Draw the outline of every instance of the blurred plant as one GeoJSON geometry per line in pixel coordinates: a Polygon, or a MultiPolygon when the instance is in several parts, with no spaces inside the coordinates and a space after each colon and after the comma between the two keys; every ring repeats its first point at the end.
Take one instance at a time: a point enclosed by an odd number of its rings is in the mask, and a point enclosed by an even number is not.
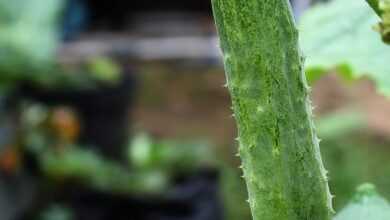
{"type": "Polygon", "coordinates": [[[13,109],[7,105],[8,101],[0,93],[0,172],[4,173],[8,175],[14,174],[20,171],[21,165],[21,158],[20,149],[16,140],[17,138],[16,132],[17,128],[15,117],[15,113],[10,113],[13,109]]]}
{"type": "Polygon", "coordinates": [[[369,181],[376,184],[384,195],[390,196],[390,191],[387,186],[389,183],[389,178],[385,178],[389,173],[390,162],[387,159],[387,150],[388,140],[384,143],[378,142],[376,137],[367,132],[368,125],[368,121],[363,114],[349,109],[325,115],[316,121],[316,126],[318,131],[319,137],[323,139],[322,144],[322,154],[330,173],[330,185],[332,190],[337,196],[334,201],[334,206],[337,211],[344,207],[353,194],[353,189],[358,185],[363,182],[369,181]]]}
{"type": "Polygon", "coordinates": [[[381,18],[382,20],[376,27],[376,28],[381,35],[384,42],[390,44],[390,1],[388,0],[367,0],[367,1],[370,5],[381,18]]]}
{"type": "Polygon", "coordinates": [[[229,164],[223,164],[220,169],[221,175],[220,179],[221,195],[225,212],[225,216],[226,220],[251,220],[252,218],[249,205],[243,202],[237,202],[240,201],[245,201],[247,198],[247,194],[245,182],[243,178],[242,179],[242,174],[241,170],[234,168],[229,164]]]}
{"type": "Polygon", "coordinates": [[[46,1],[36,0],[16,0],[12,1],[4,0],[0,0],[0,90],[14,87],[16,83],[27,82],[41,87],[58,88],[93,88],[97,86],[97,83],[107,83],[112,84],[118,82],[121,78],[119,65],[107,57],[99,57],[88,60],[84,66],[73,68],[66,67],[58,62],[56,56],[60,42],[59,29],[61,25],[62,14],[65,2],[62,0],[50,0],[46,1]]]}
{"type": "Polygon", "coordinates": [[[378,40],[377,34],[372,30],[372,26],[378,22],[378,18],[374,11],[362,0],[334,0],[327,3],[319,4],[308,10],[301,18],[299,27],[300,31],[300,38],[303,51],[306,56],[306,71],[309,82],[313,82],[331,69],[335,69],[343,78],[350,80],[364,77],[368,77],[376,83],[378,91],[382,94],[386,95],[390,95],[390,81],[388,76],[390,69],[388,62],[390,55],[390,48],[378,40]]]}
{"type": "Polygon", "coordinates": [[[323,116],[316,121],[316,125],[318,132],[319,136],[323,139],[328,140],[334,140],[338,138],[343,137],[354,132],[362,130],[367,126],[367,120],[364,114],[355,110],[347,109],[339,111],[323,116]]]}
{"type": "Polygon", "coordinates": [[[4,148],[6,149],[1,152],[0,153],[0,171],[4,173],[9,175],[14,174],[21,168],[21,156],[19,151],[18,153],[18,148],[14,146],[7,146],[4,148]]]}
{"type": "Polygon", "coordinates": [[[114,84],[118,82],[120,80],[121,76],[121,70],[118,64],[113,61],[113,60],[107,57],[97,57],[90,59],[88,63],[87,64],[88,73],[90,73],[91,77],[96,80],[99,81],[114,84]]]}
{"type": "Polygon", "coordinates": [[[73,215],[72,210],[64,206],[56,205],[52,205],[46,210],[44,210],[44,211],[39,218],[39,220],[73,220],[75,219],[73,215]]]}
{"type": "Polygon", "coordinates": [[[58,21],[63,5],[63,0],[51,0],[47,1],[35,0],[15,0],[11,1],[5,0],[1,0],[0,3],[0,80],[3,83],[10,80],[18,80],[27,77],[35,76],[40,77],[36,74],[45,74],[49,67],[53,66],[58,40],[58,21]]]}
{"type": "Polygon", "coordinates": [[[76,112],[71,109],[67,107],[61,107],[53,109],[49,121],[49,126],[52,131],[56,139],[61,143],[67,144],[71,144],[76,142],[80,134],[81,125],[80,120],[76,112]]]}
{"type": "Polygon", "coordinates": [[[80,146],[69,146],[60,153],[51,151],[41,152],[38,156],[41,168],[48,177],[59,182],[68,181],[76,181],[97,190],[110,193],[133,194],[158,194],[168,187],[168,178],[165,173],[156,171],[144,172],[136,170],[130,171],[119,164],[115,162],[106,160],[92,151],[81,149],[80,146]]]}
{"type": "Polygon", "coordinates": [[[174,179],[177,175],[188,174],[205,164],[206,158],[210,157],[210,152],[204,147],[208,146],[196,143],[186,144],[181,144],[170,141],[153,142],[144,134],[136,137],[128,151],[128,157],[132,166],[130,170],[113,161],[108,161],[92,151],[84,150],[77,146],[68,146],[60,152],[47,150],[39,153],[38,157],[42,168],[45,174],[58,181],[72,180],[79,180],[96,189],[108,192],[115,192],[125,194],[160,194],[172,184],[174,179]]]}
{"type": "Polygon", "coordinates": [[[359,132],[347,133],[342,137],[336,137],[333,139],[325,139],[322,143],[322,148],[323,156],[330,173],[330,185],[332,190],[337,196],[334,201],[335,210],[339,210],[345,206],[353,194],[353,189],[363,182],[369,181],[377,185],[380,190],[381,194],[389,198],[390,192],[388,185],[390,180],[388,179],[390,165],[387,154],[388,143],[381,144],[375,142],[375,137],[371,137],[360,130],[359,132]]]}
{"type": "Polygon", "coordinates": [[[376,191],[374,186],[370,184],[364,184],[359,187],[358,188],[355,196],[352,200],[350,204],[335,217],[334,220],[386,220],[390,219],[390,205],[384,198],[380,197],[376,191]]]}
{"type": "Polygon", "coordinates": [[[77,113],[70,108],[65,106],[62,106],[51,108],[35,103],[26,102],[22,104],[21,119],[22,141],[24,145],[28,147],[28,150],[37,153],[46,149],[59,150],[69,145],[75,144],[79,136],[81,123],[77,113]]]}
{"type": "Polygon", "coordinates": [[[191,142],[182,142],[174,140],[166,140],[156,141],[152,139],[147,135],[140,133],[142,134],[135,135],[130,145],[129,145],[127,153],[131,166],[141,170],[160,169],[171,174],[185,174],[206,166],[214,167],[216,163],[216,160],[209,144],[203,141],[191,142]]]}
{"type": "Polygon", "coordinates": [[[180,142],[169,140],[155,141],[145,134],[136,135],[127,150],[127,158],[131,167],[126,167],[117,162],[107,160],[94,152],[77,145],[77,138],[80,132],[80,123],[77,113],[67,107],[48,107],[34,103],[24,103],[21,120],[24,139],[23,143],[27,151],[31,152],[38,160],[40,168],[47,177],[58,182],[75,181],[98,190],[114,193],[133,194],[160,194],[172,184],[178,175],[187,174],[197,170],[203,166],[216,164],[214,158],[207,143],[201,142],[180,142]]]}
{"type": "Polygon", "coordinates": [[[164,173],[156,172],[142,173],[135,171],[134,174],[116,163],[104,159],[97,154],[91,151],[81,149],[76,143],[80,130],[80,123],[77,114],[67,107],[62,107],[50,108],[37,104],[26,103],[23,108],[21,120],[24,139],[24,145],[27,151],[31,152],[39,161],[40,167],[48,177],[60,181],[74,179],[98,189],[111,192],[136,193],[153,193],[160,192],[168,184],[164,173]]]}
{"type": "MultiPolygon", "coordinates": [[[[379,20],[375,14],[363,1],[345,0],[334,0],[329,3],[316,6],[308,11],[301,21],[301,38],[304,51],[307,56],[307,77],[312,82],[319,78],[330,69],[334,68],[345,79],[349,80],[366,76],[375,82],[379,92],[385,95],[390,95],[390,89],[388,57],[390,57],[390,50],[386,45],[377,40],[377,35],[369,29],[379,20]]],[[[318,129],[320,136],[325,139],[322,143],[324,156],[331,172],[331,185],[337,196],[336,207],[343,206],[352,193],[352,189],[358,182],[370,180],[379,186],[387,186],[384,180],[383,173],[388,174],[388,163],[379,154],[373,157],[373,149],[382,146],[374,142],[366,143],[361,135],[353,138],[353,130],[362,132],[362,120],[349,117],[335,115],[330,118],[326,118],[320,122],[318,129]],[[369,154],[363,149],[371,149],[369,154]],[[356,126],[349,126],[355,124],[356,126]]],[[[366,0],[382,20],[376,28],[383,36],[383,40],[386,41],[388,4],[388,0],[366,0]]],[[[383,187],[384,192],[389,195],[388,189],[383,187]]]]}

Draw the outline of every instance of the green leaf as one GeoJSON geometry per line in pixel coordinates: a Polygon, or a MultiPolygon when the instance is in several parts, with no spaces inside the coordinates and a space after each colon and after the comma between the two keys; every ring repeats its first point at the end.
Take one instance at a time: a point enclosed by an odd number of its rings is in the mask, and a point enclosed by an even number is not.
{"type": "Polygon", "coordinates": [[[55,58],[56,49],[59,42],[58,32],[58,19],[62,10],[63,0],[49,0],[45,1],[39,0],[0,0],[0,65],[1,79],[8,78],[17,78],[40,71],[53,63],[55,58]]]}
{"type": "Polygon", "coordinates": [[[382,21],[377,25],[377,29],[381,35],[382,37],[382,39],[385,43],[390,44],[390,0],[380,0],[378,6],[382,13],[380,15],[382,19],[382,21]]]}
{"type": "Polygon", "coordinates": [[[375,187],[371,184],[364,184],[357,188],[357,193],[349,205],[346,206],[333,220],[390,220],[390,206],[388,202],[377,193],[375,187]]]}
{"type": "Polygon", "coordinates": [[[107,57],[96,57],[89,61],[88,66],[89,71],[93,79],[104,82],[112,84],[114,84],[118,83],[121,77],[121,70],[119,64],[118,64],[113,60],[107,57]]]}
{"type": "Polygon", "coordinates": [[[75,219],[73,212],[70,208],[59,205],[51,205],[50,207],[41,214],[40,218],[37,219],[41,220],[71,220],[75,219]]]}
{"type": "Polygon", "coordinates": [[[382,12],[379,6],[379,1],[381,0],[366,0],[368,4],[372,7],[377,14],[380,15],[382,12]]]}
{"type": "Polygon", "coordinates": [[[382,42],[379,35],[373,30],[373,26],[378,23],[380,19],[365,1],[355,0],[335,0],[329,3],[319,4],[311,9],[303,16],[300,24],[301,38],[301,43],[304,53],[307,57],[306,62],[308,79],[316,79],[330,69],[337,69],[344,77],[356,79],[365,76],[373,80],[376,84],[379,92],[385,95],[390,95],[390,66],[389,62],[390,56],[390,47],[382,42]]]}

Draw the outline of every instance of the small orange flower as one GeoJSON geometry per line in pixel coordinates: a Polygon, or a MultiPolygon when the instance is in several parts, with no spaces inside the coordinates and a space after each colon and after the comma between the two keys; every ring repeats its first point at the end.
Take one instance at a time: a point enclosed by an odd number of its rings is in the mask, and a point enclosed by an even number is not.
{"type": "Polygon", "coordinates": [[[18,152],[15,148],[16,147],[7,147],[6,150],[1,153],[0,154],[0,167],[1,171],[6,173],[7,174],[12,174],[16,172],[19,169],[21,162],[20,154],[18,152]]]}
{"type": "Polygon", "coordinates": [[[77,114],[72,110],[68,108],[62,107],[61,107],[54,110],[50,119],[50,124],[53,129],[55,134],[59,139],[60,142],[68,143],[72,143],[76,141],[76,140],[79,136],[80,132],[80,123],[77,114]]]}

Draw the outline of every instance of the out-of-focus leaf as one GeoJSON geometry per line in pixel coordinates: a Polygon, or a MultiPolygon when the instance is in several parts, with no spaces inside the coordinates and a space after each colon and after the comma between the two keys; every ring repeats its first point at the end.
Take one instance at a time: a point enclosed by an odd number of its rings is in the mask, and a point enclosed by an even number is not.
{"type": "Polygon", "coordinates": [[[304,53],[307,57],[306,61],[307,69],[308,79],[316,79],[327,70],[331,69],[335,69],[347,78],[358,78],[366,76],[373,80],[382,94],[390,95],[390,47],[385,44],[380,40],[380,36],[373,30],[373,26],[378,23],[380,19],[365,1],[355,0],[333,0],[332,2],[319,4],[308,11],[301,19],[300,27],[301,37],[301,43],[304,53]]]}
{"type": "Polygon", "coordinates": [[[390,0],[366,0],[367,2],[373,9],[381,18],[382,20],[375,28],[381,35],[384,42],[388,44],[390,44],[390,0]]]}
{"type": "Polygon", "coordinates": [[[50,178],[58,181],[65,180],[71,180],[81,182],[88,186],[101,191],[128,194],[138,194],[142,195],[149,194],[157,194],[163,192],[168,187],[169,181],[168,176],[159,171],[144,172],[134,171],[129,171],[116,162],[106,160],[95,152],[78,148],[75,146],[68,146],[62,153],[56,153],[51,151],[41,152],[39,155],[40,166],[44,174],[50,178]]]}
{"type": "Polygon", "coordinates": [[[50,207],[42,213],[40,218],[38,219],[41,220],[71,220],[75,219],[75,218],[71,209],[63,206],[58,205],[54,205],[50,207]]]}
{"type": "Polygon", "coordinates": [[[58,41],[58,20],[63,4],[63,0],[48,0],[44,1],[40,0],[0,0],[0,71],[1,79],[8,78],[19,78],[26,75],[41,71],[51,65],[54,59],[58,41]]]}
{"type": "Polygon", "coordinates": [[[390,0],[380,0],[379,3],[379,9],[380,9],[382,13],[380,14],[382,19],[382,21],[378,24],[377,28],[381,35],[384,42],[388,44],[390,44],[390,0]]]}
{"type": "Polygon", "coordinates": [[[364,184],[358,188],[357,193],[354,198],[349,205],[342,210],[333,220],[390,220],[390,206],[388,202],[384,198],[380,197],[376,191],[374,186],[371,184],[364,184]]]}
{"type": "Polygon", "coordinates": [[[131,146],[128,147],[127,154],[129,161],[131,161],[132,165],[138,168],[140,168],[149,167],[153,165],[153,142],[151,138],[147,135],[143,133],[142,134],[136,135],[133,139],[131,143],[131,146]]]}
{"type": "Polygon", "coordinates": [[[346,109],[348,110],[339,111],[322,117],[316,121],[316,126],[318,133],[319,137],[323,139],[335,139],[344,136],[353,132],[357,130],[361,130],[367,126],[367,120],[363,114],[363,113],[357,111],[346,109]]]}
{"type": "Polygon", "coordinates": [[[188,141],[166,140],[157,141],[145,134],[140,133],[134,137],[127,150],[127,155],[132,167],[143,170],[152,170],[158,168],[172,174],[188,173],[194,170],[196,170],[202,167],[215,167],[215,158],[208,141],[188,141]]]}
{"type": "Polygon", "coordinates": [[[379,1],[381,0],[366,0],[369,5],[373,8],[375,12],[379,15],[382,13],[380,8],[379,5],[379,1]]]}
{"type": "Polygon", "coordinates": [[[88,65],[88,69],[93,78],[97,80],[105,82],[114,84],[119,82],[121,75],[121,71],[120,66],[111,59],[106,57],[97,57],[89,61],[88,65]]]}

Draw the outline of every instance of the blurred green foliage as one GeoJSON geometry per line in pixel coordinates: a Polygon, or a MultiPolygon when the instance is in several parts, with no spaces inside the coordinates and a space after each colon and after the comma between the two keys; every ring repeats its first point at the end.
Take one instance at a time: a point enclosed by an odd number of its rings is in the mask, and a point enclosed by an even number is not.
{"type": "Polygon", "coordinates": [[[390,1],[388,0],[367,0],[368,3],[381,18],[382,19],[376,27],[377,30],[381,35],[384,42],[390,44],[390,1]]]}
{"type": "Polygon", "coordinates": [[[96,80],[99,81],[104,82],[108,82],[114,84],[118,82],[120,80],[121,76],[121,69],[119,65],[111,59],[107,57],[99,56],[101,57],[96,57],[90,60],[87,65],[88,73],[90,73],[91,77],[96,80]]]}
{"type": "Polygon", "coordinates": [[[366,0],[369,5],[373,8],[375,12],[379,15],[382,13],[380,8],[379,5],[379,1],[381,0],[366,0]]]}
{"type": "Polygon", "coordinates": [[[362,112],[360,112],[350,109],[338,111],[321,117],[317,122],[317,131],[321,139],[329,140],[333,140],[338,138],[342,138],[349,134],[366,128],[367,124],[367,120],[362,112]]]}
{"type": "Polygon", "coordinates": [[[86,61],[85,65],[74,67],[61,65],[57,59],[57,54],[59,46],[61,42],[60,30],[63,11],[65,0],[48,0],[44,1],[40,0],[0,0],[0,92],[15,87],[15,84],[22,82],[27,82],[31,84],[35,84],[40,87],[59,88],[94,88],[98,86],[97,84],[102,82],[112,84],[118,82],[121,78],[121,70],[119,65],[109,58],[105,57],[96,57],[86,61]]]}
{"type": "MultiPolygon", "coordinates": [[[[302,47],[307,58],[307,78],[311,83],[318,79],[327,72],[334,70],[346,80],[368,77],[376,83],[378,91],[385,95],[390,95],[390,66],[388,62],[390,55],[390,48],[380,41],[373,28],[376,23],[380,22],[376,29],[381,32],[384,40],[386,35],[386,20],[383,15],[387,0],[368,0],[374,11],[364,1],[348,0],[334,0],[327,3],[321,3],[309,10],[302,18],[300,26],[302,47]],[[383,18],[381,22],[375,12],[383,18]]],[[[389,140],[385,139],[378,141],[376,137],[369,133],[367,127],[367,122],[363,115],[355,112],[339,112],[320,119],[317,124],[318,131],[320,138],[324,140],[321,144],[321,148],[325,163],[329,171],[331,190],[336,196],[334,200],[335,208],[339,210],[346,205],[354,193],[353,189],[363,182],[373,182],[386,197],[390,199],[390,191],[388,187],[390,183],[390,163],[387,158],[389,151],[389,140]]],[[[352,203],[334,219],[338,220],[361,219],[373,220],[390,219],[388,215],[389,207],[387,202],[375,195],[371,197],[364,193],[367,188],[363,186],[358,194],[359,200],[352,203]],[[359,197],[363,192],[364,196],[359,197]]]]}
{"type": "Polygon", "coordinates": [[[359,186],[356,194],[348,206],[338,213],[334,220],[386,220],[390,219],[390,204],[383,198],[377,193],[374,186],[370,184],[364,184],[359,186]]]}
{"type": "Polygon", "coordinates": [[[58,181],[64,181],[71,180],[80,182],[94,189],[108,193],[135,194],[158,194],[163,192],[168,186],[169,176],[162,171],[156,170],[152,170],[148,172],[142,172],[138,170],[130,170],[125,167],[121,166],[118,162],[110,161],[89,150],[81,149],[80,146],[68,146],[65,150],[61,152],[45,151],[47,152],[40,152],[39,157],[41,168],[46,175],[52,179],[58,181]]]}
{"type": "Polygon", "coordinates": [[[221,177],[220,179],[221,195],[223,202],[225,212],[225,216],[226,220],[251,220],[252,216],[250,210],[249,203],[245,202],[241,202],[248,200],[248,195],[245,182],[241,176],[243,175],[241,170],[237,168],[233,168],[230,164],[226,164],[220,167],[221,177]]]}
{"type": "MultiPolygon", "coordinates": [[[[38,159],[40,167],[44,174],[52,180],[59,182],[68,181],[77,181],[95,189],[110,193],[135,194],[161,194],[174,183],[176,176],[187,175],[204,167],[216,167],[216,161],[210,146],[207,142],[199,141],[155,140],[145,134],[136,134],[126,149],[126,159],[128,167],[117,161],[111,161],[91,150],[74,142],[69,142],[69,139],[63,140],[57,138],[65,135],[59,135],[55,132],[67,132],[71,126],[63,126],[66,130],[53,128],[52,117],[56,108],[51,108],[35,103],[24,103],[21,118],[23,137],[23,145],[38,159]]],[[[65,117],[70,119],[69,115],[65,117]]]]}
{"type": "Polygon", "coordinates": [[[390,79],[387,74],[390,74],[390,66],[388,62],[390,55],[390,48],[381,41],[377,33],[373,30],[373,26],[379,22],[379,18],[364,0],[334,0],[327,3],[321,3],[308,10],[301,19],[299,29],[300,29],[301,45],[306,56],[307,72],[307,77],[309,81],[313,81],[318,78],[329,70],[334,69],[346,79],[355,79],[365,76],[373,80],[376,84],[379,92],[386,95],[390,95],[390,79]]]}
{"type": "Polygon", "coordinates": [[[3,83],[12,80],[17,80],[22,78],[39,77],[48,73],[48,69],[53,66],[59,41],[58,31],[60,15],[64,4],[62,0],[49,0],[45,1],[39,0],[0,0],[0,82],[3,83]]]}
{"type": "Polygon", "coordinates": [[[389,44],[390,44],[390,1],[388,0],[380,0],[379,4],[379,8],[382,12],[381,16],[382,20],[378,25],[378,31],[381,33],[383,41],[389,44]]]}
{"type": "Polygon", "coordinates": [[[367,127],[367,120],[362,113],[351,111],[342,111],[323,117],[317,121],[317,125],[319,137],[324,139],[321,143],[321,150],[326,166],[329,171],[330,185],[332,193],[336,196],[334,200],[334,206],[337,211],[344,207],[353,195],[356,187],[364,182],[371,182],[377,185],[380,192],[388,198],[390,198],[390,190],[388,187],[390,184],[390,161],[388,161],[388,153],[390,153],[388,146],[390,144],[388,140],[378,141],[376,137],[369,133],[367,127]]]}
{"type": "Polygon", "coordinates": [[[146,134],[139,133],[141,134],[135,135],[127,151],[128,159],[130,162],[130,166],[140,170],[149,170],[158,168],[173,174],[185,174],[197,170],[202,167],[208,166],[211,167],[215,167],[217,163],[216,161],[215,154],[211,152],[211,145],[206,141],[190,141],[168,140],[162,140],[156,141],[146,134]]]}
{"type": "Polygon", "coordinates": [[[332,140],[325,140],[322,144],[322,151],[326,166],[329,171],[331,189],[333,194],[336,195],[334,202],[336,210],[340,210],[352,196],[354,188],[363,182],[372,182],[377,185],[381,193],[390,199],[390,191],[388,187],[390,183],[389,177],[390,173],[390,163],[388,160],[388,156],[389,151],[388,147],[377,143],[376,144],[372,137],[370,141],[366,134],[352,133],[343,137],[332,140]]]}
{"type": "Polygon", "coordinates": [[[39,216],[39,220],[72,220],[76,219],[74,217],[71,209],[64,206],[58,205],[51,205],[48,209],[44,210],[40,217],[39,216]]]}

